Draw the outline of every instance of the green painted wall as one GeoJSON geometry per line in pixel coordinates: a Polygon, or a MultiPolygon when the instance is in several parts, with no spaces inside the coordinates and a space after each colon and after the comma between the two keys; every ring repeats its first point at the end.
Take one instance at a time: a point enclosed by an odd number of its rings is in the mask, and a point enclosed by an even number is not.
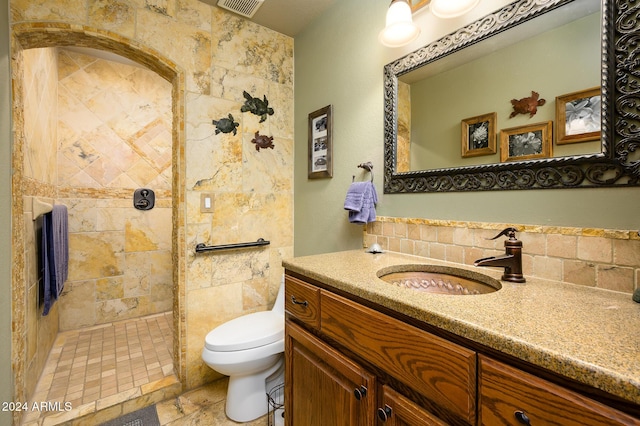
{"type": "MultiPolygon", "coordinates": [[[[357,166],[360,162],[373,161],[379,199],[378,214],[383,216],[426,218],[431,219],[624,229],[640,229],[640,188],[504,191],[473,193],[413,194],[382,194],[383,134],[383,90],[382,71],[385,64],[455,29],[492,11],[486,1],[463,20],[459,19],[444,23],[423,12],[413,18],[423,27],[423,33],[418,41],[403,49],[388,49],[379,44],[377,36],[384,23],[388,0],[341,0],[295,38],[295,230],[295,255],[302,255],[360,248],[362,239],[362,227],[349,224],[342,204],[353,174],[362,179],[366,175],[357,166]],[[329,104],[334,106],[334,173],[331,179],[307,180],[307,114],[329,104]]],[[[495,9],[507,3],[492,3],[491,8],[495,9]]]]}
{"type": "Polygon", "coordinates": [[[358,163],[371,161],[375,164],[374,173],[381,177],[382,145],[382,77],[383,50],[369,48],[377,44],[378,26],[371,23],[378,21],[379,11],[369,5],[370,0],[341,0],[295,40],[295,181],[294,192],[295,200],[294,241],[296,254],[336,251],[356,248],[362,237],[362,227],[348,223],[343,207],[344,197],[354,175],[359,179],[363,178],[365,170],[357,168],[358,163]],[[308,114],[329,104],[333,105],[333,177],[324,179],[308,179],[308,114]]]}
{"type": "MultiPolygon", "coordinates": [[[[0,80],[0,248],[0,295],[0,340],[5,344],[0,345],[0,403],[13,401],[13,384],[11,356],[11,234],[11,141],[10,86],[9,51],[8,0],[0,0],[0,76],[4,76],[0,80]]],[[[11,412],[0,411],[0,424],[5,425],[11,424],[11,412]]]]}

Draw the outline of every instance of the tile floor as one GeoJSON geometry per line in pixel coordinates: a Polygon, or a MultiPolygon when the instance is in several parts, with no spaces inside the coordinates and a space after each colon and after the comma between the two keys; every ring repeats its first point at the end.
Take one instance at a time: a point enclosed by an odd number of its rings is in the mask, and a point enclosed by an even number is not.
{"type": "Polygon", "coordinates": [[[162,426],[189,426],[193,425],[220,426],[236,426],[240,425],[253,426],[268,426],[267,415],[248,423],[237,423],[228,419],[224,412],[227,385],[228,379],[222,379],[187,392],[179,396],[156,404],[159,421],[162,426]]]}
{"type": "Polygon", "coordinates": [[[168,385],[174,385],[178,382],[173,373],[172,344],[172,313],[165,313],[59,333],[51,350],[41,377],[37,385],[32,402],[60,403],[71,409],[56,410],[30,411],[23,420],[23,425],[55,425],[108,408],[147,394],[168,385]]]}
{"type": "MultiPolygon", "coordinates": [[[[177,396],[181,385],[173,373],[172,348],[172,313],[165,313],[77,330],[62,332],[57,336],[31,402],[45,401],[52,403],[68,404],[71,410],[30,411],[22,421],[23,426],[74,425],[96,425],[156,402],[157,413],[162,426],[183,426],[196,425],[219,426],[236,426],[240,424],[228,419],[224,413],[227,385],[229,381],[225,378],[177,396]]],[[[266,426],[268,422],[265,416],[252,422],[242,424],[249,426],[266,426]]]]}

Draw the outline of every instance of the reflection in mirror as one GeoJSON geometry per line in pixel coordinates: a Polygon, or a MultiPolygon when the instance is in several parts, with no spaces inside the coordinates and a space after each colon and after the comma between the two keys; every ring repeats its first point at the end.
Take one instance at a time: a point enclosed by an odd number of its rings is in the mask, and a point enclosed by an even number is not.
{"type": "MultiPolygon", "coordinates": [[[[492,153],[488,150],[474,156],[473,130],[483,142],[500,130],[556,120],[555,97],[600,86],[600,59],[601,17],[599,0],[578,0],[573,8],[565,7],[536,18],[525,25],[541,33],[534,34],[522,25],[484,42],[469,48],[461,50],[434,63],[398,76],[398,134],[397,171],[436,169],[481,164],[497,163],[501,161],[500,147],[492,153]],[[529,113],[509,117],[513,111],[511,100],[530,97],[533,90],[545,101],[532,117],[529,113]],[[463,134],[461,122],[495,112],[497,124],[490,129],[482,125],[468,129],[471,133],[463,134]],[[520,37],[509,34],[516,31],[521,34],[526,31],[527,37],[516,43],[512,42],[520,37]],[[482,55],[472,54],[471,49],[483,50],[482,55]],[[467,157],[464,156],[464,141],[467,145],[467,157]],[[542,25],[538,20],[547,20],[542,25]],[[486,135],[489,130],[494,134],[486,135]]],[[[552,143],[553,157],[601,152],[600,138],[587,142],[564,144],[552,143]]]]}
{"type": "Polygon", "coordinates": [[[634,38],[640,11],[628,0],[598,0],[518,0],[384,67],[384,98],[385,174],[384,187],[385,193],[548,188],[567,188],[640,184],[639,113],[638,67],[634,38]]]}

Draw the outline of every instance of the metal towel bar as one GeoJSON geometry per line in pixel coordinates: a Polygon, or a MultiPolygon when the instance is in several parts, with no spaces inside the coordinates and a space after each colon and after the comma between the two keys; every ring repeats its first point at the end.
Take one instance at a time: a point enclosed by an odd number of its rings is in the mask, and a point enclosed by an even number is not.
{"type": "Polygon", "coordinates": [[[233,249],[260,246],[269,245],[270,241],[259,238],[257,241],[253,242],[238,243],[232,244],[228,244],[208,246],[203,243],[200,243],[195,246],[195,252],[198,253],[221,250],[233,249]]]}
{"type": "MultiPolygon", "coordinates": [[[[373,172],[373,164],[370,162],[365,162],[367,163],[362,163],[358,164],[357,168],[362,168],[366,170],[370,173],[371,177],[371,181],[372,183],[374,179],[373,172]]],[[[355,181],[355,176],[353,176],[351,181],[355,181]]]]}

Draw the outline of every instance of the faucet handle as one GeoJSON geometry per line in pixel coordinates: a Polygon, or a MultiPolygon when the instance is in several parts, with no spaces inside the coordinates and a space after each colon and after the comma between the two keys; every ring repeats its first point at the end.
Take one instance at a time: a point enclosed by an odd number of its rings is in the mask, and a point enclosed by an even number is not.
{"type": "Polygon", "coordinates": [[[508,227],[501,231],[499,234],[492,238],[486,240],[494,240],[502,236],[507,236],[511,241],[516,240],[515,234],[517,230],[516,229],[512,227],[508,227]]]}

